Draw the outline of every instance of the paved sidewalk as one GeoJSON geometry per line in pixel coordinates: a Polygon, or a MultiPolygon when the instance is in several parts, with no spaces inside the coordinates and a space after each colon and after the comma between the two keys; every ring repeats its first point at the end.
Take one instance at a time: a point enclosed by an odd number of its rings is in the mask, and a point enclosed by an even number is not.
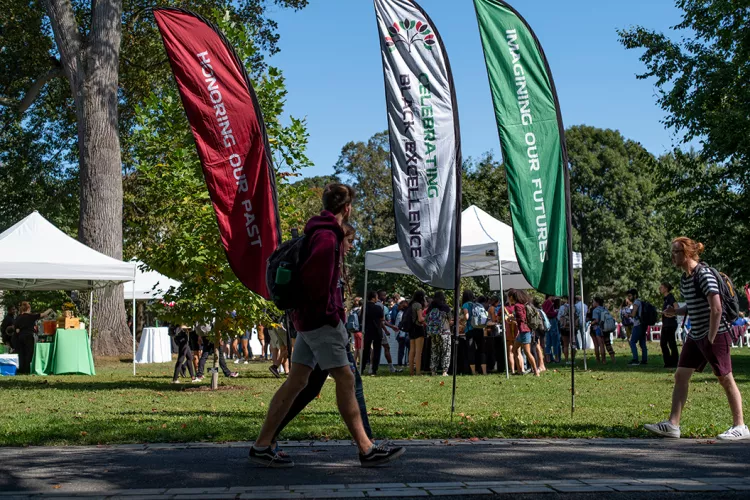
{"type": "Polygon", "coordinates": [[[407,452],[402,460],[386,468],[364,469],[357,467],[356,449],[347,442],[311,442],[285,443],[285,448],[297,464],[293,470],[256,468],[246,460],[249,443],[210,443],[69,447],[0,448],[0,498],[56,497],[185,499],[356,498],[374,497],[383,498],[434,496],[478,498],[513,494],[514,498],[544,493],[574,498],[604,493],[614,497],[661,498],[711,494],[737,499],[750,497],[750,447],[745,443],[725,443],[708,440],[589,440],[406,441],[407,452]]]}

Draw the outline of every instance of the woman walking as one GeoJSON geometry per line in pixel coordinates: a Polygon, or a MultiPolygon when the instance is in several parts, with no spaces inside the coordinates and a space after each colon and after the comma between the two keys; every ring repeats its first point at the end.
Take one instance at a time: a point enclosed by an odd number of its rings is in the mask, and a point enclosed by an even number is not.
{"type": "Polygon", "coordinates": [[[409,330],[410,347],[409,350],[409,367],[411,375],[421,375],[422,355],[425,337],[425,326],[424,309],[426,305],[425,298],[425,292],[422,290],[417,290],[413,296],[406,313],[411,315],[411,326],[409,330]]]}
{"type": "Polygon", "coordinates": [[[435,295],[427,310],[426,317],[426,328],[431,340],[431,360],[430,367],[432,376],[435,376],[439,369],[443,376],[447,376],[451,357],[451,308],[446,304],[445,293],[439,290],[435,295]]]}
{"type": "Polygon", "coordinates": [[[518,333],[515,339],[513,349],[516,358],[518,375],[524,373],[524,365],[522,353],[526,356],[527,360],[530,365],[532,370],[537,378],[540,374],[535,359],[531,351],[531,339],[532,333],[527,321],[526,307],[530,300],[529,296],[522,290],[510,289],[508,293],[509,301],[516,325],[518,333]]]}

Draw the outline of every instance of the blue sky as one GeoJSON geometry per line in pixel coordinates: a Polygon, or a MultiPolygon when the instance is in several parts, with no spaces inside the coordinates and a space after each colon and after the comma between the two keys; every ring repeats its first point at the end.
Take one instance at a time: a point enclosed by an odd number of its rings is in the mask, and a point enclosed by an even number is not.
{"type": "MultiPolygon", "coordinates": [[[[656,93],[652,82],[634,78],[645,69],[638,59],[641,51],[627,51],[618,43],[616,29],[638,24],[664,32],[681,20],[672,0],[571,0],[567,2],[548,0],[518,0],[511,3],[527,20],[536,33],[548,57],[558,91],[565,126],[582,124],[619,130],[625,137],[639,142],[653,154],[665,153],[678,144],[673,132],[663,129],[664,112],[656,105],[656,93]]],[[[373,7],[371,0],[311,0],[308,7],[299,12],[277,10],[270,12],[279,25],[281,51],[269,61],[284,72],[289,92],[286,112],[297,117],[306,117],[310,136],[308,155],[316,166],[304,171],[305,176],[331,174],[342,147],[347,141],[363,141],[387,127],[381,59],[373,7]]],[[[464,157],[478,157],[486,151],[500,152],[489,88],[472,0],[421,0],[421,4],[440,31],[453,68],[459,110],[464,157]]]]}

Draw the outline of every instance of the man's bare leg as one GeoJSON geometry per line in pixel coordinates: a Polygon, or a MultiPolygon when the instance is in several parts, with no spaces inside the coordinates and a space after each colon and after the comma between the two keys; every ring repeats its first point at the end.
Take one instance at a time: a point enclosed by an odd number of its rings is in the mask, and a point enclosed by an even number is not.
{"type": "Polygon", "coordinates": [[[733,426],[740,426],[744,425],[743,411],[742,406],[742,399],[741,394],[737,386],[732,373],[717,378],[724,389],[727,396],[730,408],[732,412],[733,420],[733,426]]]}
{"type": "Polygon", "coordinates": [[[669,422],[674,425],[679,427],[681,418],[681,414],[686,402],[688,394],[690,380],[695,370],[682,367],[678,367],[675,373],[675,384],[673,390],[672,403],[672,407],[669,419],[669,422]]]}
{"type": "Polygon", "coordinates": [[[355,395],[355,379],[350,367],[346,366],[328,370],[330,375],[335,380],[336,386],[336,394],[338,409],[349,431],[362,454],[367,454],[372,446],[372,442],[368,437],[364,429],[358,404],[355,395]]]}
{"type": "MultiPolygon", "coordinates": [[[[313,369],[305,365],[298,363],[293,363],[293,368],[290,372],[289,376],[277,391],[270,403],[267,415],[255,444],[256,448],[264,448],[270,446],[274,436],[278,424],[288,412],[294,400],[307,384],[308,378],[313,369]]],[[[352,400],[354,400],[354,393],[353,374],[352,377],[352,400]]],[[[355,408],[359,411],[355,401],[355,408]]],[[[361,420],[360,421],[360,427],[362,427],[361,420]]]]}

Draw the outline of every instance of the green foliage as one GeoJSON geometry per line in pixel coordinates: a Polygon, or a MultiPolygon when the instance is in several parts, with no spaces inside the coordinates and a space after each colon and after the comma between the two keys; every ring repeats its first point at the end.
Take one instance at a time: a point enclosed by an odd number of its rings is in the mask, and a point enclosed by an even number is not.
{"type": "Polygon", "coordinates": [[[487,152],[477,162],[470,158],[464,161],[462,187],[462,208],[465,209],[472,205],[477,206],[495,218],[507,224],[511,223],[509,202],[505,169],[501,161],[497,160],[491,152],[487,152]]]}
{"type": "MultiPolygon", "coordinates": [[[[164,319],[176,322],[208,322],[217,318],[216,333],[245,328],[270,320],[269,316],[278,313],[272,305],[248,290],[236,279],[227,262],[192,136],[175,85],[171,83],[152,94],[135,112],[136,125],[132,138],[132,154],[135,170],[126,178],[125,195],[127,254],[138,256],[152,268],[180,281],[182,285],[165,296],[166,303],[175,302],[174,307],[165,307],[161,313],[164,319]],[[236,319],[229,316],[232,311],[237,311],[236,319]]],[[[283,77],[278,69],[270,68],[252,80],[262,108],[276,164],[281,216],[285,227],[298,226],[302,220],[297,201],[300,191],[287,182],[298,170],[310,163],[304,153],[307,137],[304,121],[292,118],[287,126],[280,121],[286,93],[283,77]]],[[[241,59],[248,65],[252,62],[256,53],[248,27],[219,14],[219,26],[236,49],[241,59]]]]}
{"type": "Polygon", "coordinates": [[[679,180],[679,198],[694,198],[686,201],[683,224],[675,226],[677,232],[704,242],[715,264],[721,267],[741,283],[750,279],[750,249],[746,243],[747,222],[750,218],[750,197],[747,172],[750,166],[750,88],[747,83],[750,78],[750,0],[677,0],[675,5],[683,11],[682,21],[674,28],[681,33],[679,41],[640,26],[619,31],[621,43],[627,48],[644,50],[640,58],[647,69],[639,79],[653,79],[658,91],[658,103],[667,113],[665,124],[684,134],[685,142],[700,138],[702,161],[676,153],[676,161],[665,165],[665,180],[679,180]]]}
{"type": "Polygon", "coordinates": [[[582,251],[584,263],[584,294],[588,299],[593,293],[607,299],[623,300],[626,289],[637,288],[644,298],[653,299],[658,296],[658,285],[663,276],[672,272],[667,259],[669,255],[669,239],[661,210],[668,208],[661,204],[656,160],[640,144],[624,139],[619,132],[584,126],[575,126],[567,130],[566,135],[570,164],[573,225],[575,230],[574,247],[582,251]]]}

